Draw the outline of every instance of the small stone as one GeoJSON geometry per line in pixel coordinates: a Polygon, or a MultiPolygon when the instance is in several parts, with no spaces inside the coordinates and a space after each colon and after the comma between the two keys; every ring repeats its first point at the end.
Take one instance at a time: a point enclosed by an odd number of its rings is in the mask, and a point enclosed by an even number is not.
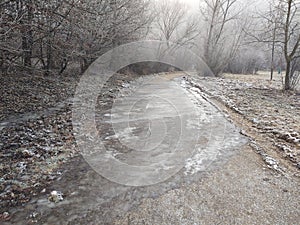
{"type": "Polygon", "coordinates": [[[47,199],[52,202],[57,203],[61,201],[63,201],[63,194],[61,192],[57,191],[52,191],[50,194],[49,198],[47,199]]]}
{"type": "Polygon", "coordinates": [[[2,216],[1,214],[0,216],[4,221],[10,220],[10,218],[11,218],[9,213],[8,212],[4,212],[3,214],[2,212],[2,216]]]}
{"type": "Polygon", "coordinates": [[[17,163],[17,166],[21,173],[24,172],[27,168],[27,166],[25,162],[21,162],[17,163]]]}
{"type": "Polygon", "coordinates": [[[245,135],[243,136],[248,136],[245,130],[240,130],[240,134],[245,135]]]}
{"type": "Polygon", "coordinates": [[[277,165],[278,164],[276,160],[268,156],[267,156],[265,160],[267,164],[271,165],[272,166],[277,165]]]}
{"type": "Polygon", "coordinates": [[[23,156],[26,157],[32,157],[34,154],[35,153],[31,150],[25,149],[22,151],[23,156]]]}
{"type": "Polygon", "coordinates": [[[34,219],[35,218],[39,215],[38,214],[37,212],[34,212],[30,214],[30,218],[34,219]]]}

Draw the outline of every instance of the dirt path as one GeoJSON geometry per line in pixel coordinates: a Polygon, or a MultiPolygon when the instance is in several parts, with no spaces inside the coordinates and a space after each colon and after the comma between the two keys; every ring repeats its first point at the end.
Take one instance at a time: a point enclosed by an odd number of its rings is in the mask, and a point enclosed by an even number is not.
{"type": "MultiPolygon", "coordinates": [[[[212,78],[211,82],[197,80],[198,84],[202,84],[196,88],[202,92],[204,87],[206,91],[206,98],[209,100],[227,115],[229,119],[235,123],[249,139],[248,144],[240,148],[239,153],[235,155],[223,166],[213,171],[208,172],[198,181],[190,185],[185,185],[178,189],[170,191],[164,195],[156,199],[145,199],[137,209],[127,213],[125,217],[114,222],[116,224],[298,224],[300,219],[300,209],[299,204],[300,196],[298,171],[294,168],[275,151],[273,143],[277,140],[262,136],[260,130],[256,128],[247,118],[235,110],[236,105],[227,106],[226,101],[221,101],[213,95],[209,97],[210,94],[222,89],[222,85],[217,83],[212,78]]],[[[218,92],[219,96],[223,93],[218,92]]]]}
{"type": "Polygon", "coordinates": [[[170,191],[156,199],[145,199],[139,207],[131,212],[127,213],[122,219],[115,221],[115,224],[222,224],[298,224],[300,217],[299,200],[300,202],[299,180],[279,175],[279,174],[268,169],[260,157],[255,153],[251,147],[246,146],[241,149],[238,155],[234,155],[226,165],[211,172],[205,173],[203,177],[198,181],[190,185],[187,184],[178,189],[170,191]]]}
{"type": "MultiPolygon", "coordinates": [[[[163,182],[148,186],[132,187],[112,182],[95,172],[82,156],[78,156],[62,166],[59,170],[61,175],[23,206],[12,208],[9,213],[11,218],[3,224],[297,224],[300,219],[299,201],[300,202],[299,178],[293,173],[276,169],[278,165],[276,159],[269,157],[263,153],[258,154],[260,145],[254,142],[239,134],[240,130],[227,120],[233,120],[237,125],[244,124],[230,112],[224,114],[209,102],[210,98],[178,76],[182,74],[169,74],[163,78],[165,83],[151,81],[139,92],[146,98],[154,88],[159,96],[160,90],[165,99],[175,99],[174,90],[179,87],[191,99],[199,114],[195,115],[188,113],[190,105],[179,104],[182,100],[172,102],[179,107],[182,117],[186,116],[187,132],[193,132],[192,138],[197,129],[202,134],[192,155],[185,160],[180,171],[163,182]],[[63,193],[63,200],[55,203],[48,200],[50,192],[54,190],[63,193]],[[189,117],[195,117],[203,119],[199,124],[189,117]]],[[[171,128],[166,130],[165,141],[176,134],[173,121],[178,117],[167,110],[163,114],[159,103],[167,109],[166,102],[156,101],[156,107],[143,104],[137,105],[136,112],[143,112],[145,108],[153,110],[151,115],[161,115],[152,120],[167,118],[165,122],[171,128]]],[[[119,143],[115,141],[116,135],[112,131],[106,120],[101,120],[98,124],[106,145],[118,149],[125,155],[122,159],[128,161],[131,152],[123,148],[118,148],[119,143]]],[[[98,115],[101,119],[107,112],[108,102],[100,101],[104,106],[99,108],[98,115]]],[[[136,129],[134,134],[138,137],[144,137],[148,130],[142,129],[136,129]]],[[[134,120],[134,125],[138,128],[144,128],[147,121],[134,120]]],[[[115,115],[122,115],[124,107],[121,103],[115,115]]],[[[223,111],[229,110],[224,105],[212,102],[223,111]]],[[[125,143],[129,143],[133,136],[125,135],[125,143]]],[[[136,95],[128,99],[136,102],[136,95]]],[[[158,152],[165,152],[165,148],[159,148],[158,152]]]]}

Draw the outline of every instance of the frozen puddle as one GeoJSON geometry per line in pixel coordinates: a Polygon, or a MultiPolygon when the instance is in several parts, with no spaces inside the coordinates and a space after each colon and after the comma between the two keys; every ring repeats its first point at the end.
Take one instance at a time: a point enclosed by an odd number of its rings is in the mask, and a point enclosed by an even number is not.
{"type": "Polygon", "coordinates": [[[200,171],[204,171],[208,169],[215,164],[221,164],[226,162],[226,159],[234,153],[241,146],[247,143],[247,139],[241,135],[238,128],[237,128],[231,123],[226,119],[222,112],[221,112],[215,107],[203,98],[203,93],[198,89],[187,84],[185,81],[176,79],[179,82],[181,82],[181,86],[185,88],[194,104],[203,112],[198,116],[203,117],[206,123],[207,129],[201,129],[201,133],[207,137],[207,143],[203,145],[201,143],[196,146],[194,153],[191,157],[186,160],[185,169],[185,174],[192,174],[196,173],[200,171]]]}
{"type": "MultiPolygon", "coordinates": [[[[98,172],[111,181],[130,186],[142,186],[155,184],[166,180],[183,169],[185,175],[192,174],[208,169],[215,161],[224,161],[241,145],[247,141],[239,134],[239,130],[229,123],[221,112],[203,98],[198,89],[189,86],[182,79],[168,80],[158,76],[143,78],[143,82],[137,82],[139,85],[125,95],[121,93],[114,103],[110,116],[106,116],[104,122],[113,127],[114,134],[103,137],[107,140],[119,142],[119,146],[114,146],[113,154],[107,154],[106,150],[84,156],[89,164],[98,172]],[[127,148],[125,153],[117,150],[127,148]]],[[[106,144],[106,148],[113,147],[106,144]]]]}
{"type": "Polygon", "coordinates": [[[134,82],[136,86],[132,85],[124,90],[114,104],[111,112],[103,112],[101,124],[102,133],[101,140],[106,148],[97,152],[85,153],[84,157],[78,157],[62,167],[63,174],[61,178],[47,187],[45,193],[38,196],[24,207],[20,207],[11,212],[12,218],[9,224],[24,224],[26,220],[37,221],[37,224],[111,224],[115,219],[123,216],[126,212],[139,205],[143,198],[155,198],[174,188],[179,188],[184,185],[198,181],[207,171],[220,168],[247,140],[239,134],[239,130],[226,120],[222,113],[202,97],[201,92],[185,83],[179,78],[172,81],[156,76],[142,78],[134,82]],[[56,203],[49,202],[48,198],[53,189],[63,193],[63,200],[56,203]],[[31,219],[32,214],[37,215],[31,219]]]}

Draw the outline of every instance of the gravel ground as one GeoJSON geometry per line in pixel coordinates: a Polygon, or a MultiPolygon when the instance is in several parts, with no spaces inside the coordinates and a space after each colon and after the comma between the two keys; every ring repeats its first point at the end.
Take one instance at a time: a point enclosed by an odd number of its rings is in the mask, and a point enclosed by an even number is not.
{"type": "Polygon", "coordinates": [[[120,219],[113,222],[113,224],[189,224],[280,224],[298,224],[300,217],[299,203],[300,199],[299,180],[295,180],[279,174],[268,169],[265,164],[258,155],[254,153],[252,148],[248,146],[241,149],[240,154],[235,156],[223,167],[210,173],[206,173],[201,180],[191,185],[185,185],[179,189],[173,190],[157,198],[152,198],[144,199],[140,205],[134,210],[128,213],[120,219]]]}

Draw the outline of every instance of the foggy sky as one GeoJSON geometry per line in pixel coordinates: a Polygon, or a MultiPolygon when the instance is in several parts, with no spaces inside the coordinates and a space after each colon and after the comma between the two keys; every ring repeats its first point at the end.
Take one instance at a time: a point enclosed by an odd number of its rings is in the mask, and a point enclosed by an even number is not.
{"type": "MultiPolygon", "coordinates": [[[[254,9],[264,9],[268,4],[268,0],[239,0],[240,3],[250,3],[247,5],[251,5],[251,8],[254,9]]],[[[189,6],[194,10],[197,10],[199,7],[199,5],[202,0],[178,0],[181,2],[185,3],[189,6]]],[[[173,0],[171,1],[175,1],[177,0],[173,0]]]]}

